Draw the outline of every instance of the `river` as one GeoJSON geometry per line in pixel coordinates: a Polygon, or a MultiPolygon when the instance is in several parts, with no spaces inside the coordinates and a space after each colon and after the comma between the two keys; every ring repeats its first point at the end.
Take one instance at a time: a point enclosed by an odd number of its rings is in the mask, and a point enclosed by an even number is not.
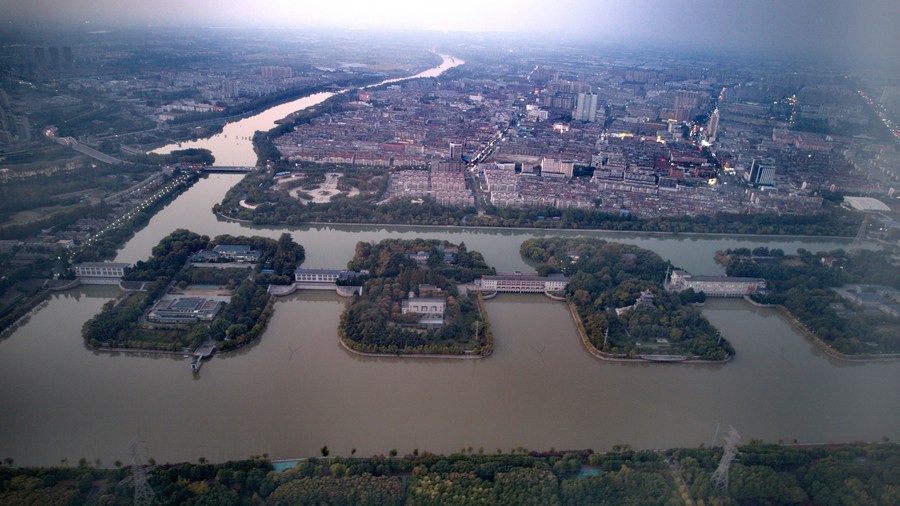
{"type": "MultiPolygon", "coordinates": [[[[237,352],[214,357],[195,379],[185,357],[95,352],[84,347],[79,328],[119,292],[112,287],[83,287],[54,295],[0,342],[0,458],[14,458],[16,465],[73,465],[80,459],[127,462],[128,442],[137,437],[158,462],[235,459],[266,453],[273,458],[313,456],[326,444],[334,455],[366,455],[413,451],[452,452],[469,447],[490,452],[522,447],[534,450],[595,448],[601,451],[619,443],[647,449],[711,443],[732,424],[746,440],[832,442],[900,437],[900,398],[896,395],[900,366],[897,362],[851,363],[829,358],[775,310],[755,308],[740,300],[710,300],[703,312],[737,348],[736,358],[726,365],[605,363],[584,351],[565,306],[538,295],[501,295],[486,304],[495,335],[495,354],[483,360],[360,358],[339,347],[336,331],[344,300],[329,292],[304,292],[279,300],[269,326],[257,342],[237,352]]],[[[241,176],[216,174],[202,180],[158,213],[119,253],[116,261],[146,260],[152,246],[176,227],[207,234],[258,234],[273,238],[287,231],[307,249],[306,267],[344,267],[357,241],[422,237],[464,242],[501,271],[529,268],[517,252],[521,241],[534,236],[567,235],[599,237],[646,247],[699,275],[722,272],[711,257],[716,249],[765,245],[793,252],[800,247],[815,251],[846,247],[844,240],[782,237],[734,238],[711,235],[661,235],[628,233],[363,226],[253,227],[217,219],[209,210],[241,176]]]]}
{"type": "MultiPolygon", "coordinates": [[[[152,153],[165,154],[177,149],[200,148],[210,149],[215,157],[217,166],[256,166],[257,158],[252,145],[252,138],[256,131],[267,131],[277,126],[276,121],[284,118],[292,113],[320,103],[334,95],[334,92],[320,92],[272,107],[258,114],[227,124],[220,133],[208,138],[171,144],[155,149],[152,153]]],[[[364,88],[368,88],[401,81],[409,79],[435,77],[449,69],[464,64],[463,60],[442,54],[442,63],[438,66],[419,73],[411,77],[390,79],[364,88]]]]}

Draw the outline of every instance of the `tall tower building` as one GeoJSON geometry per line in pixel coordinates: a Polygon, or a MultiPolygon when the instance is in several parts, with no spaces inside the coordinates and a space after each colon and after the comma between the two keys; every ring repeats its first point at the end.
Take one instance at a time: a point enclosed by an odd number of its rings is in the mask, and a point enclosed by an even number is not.
{"type": "Polygon", "coordinates": [[[34,49],[34,61],[36,66],[43,69],[47,67],[47,58],[46,53],[44,47],[36,46],[34,49]]]}
{"type": "Polygon", "coordinates": [[[63,46],[63,60],[66,67],[71,67],[74,62],[74,58],[73,51],[71,46],[63,46]]]}
{"type": "Polygon", "coordinates": [[[707,126],[707,130],[706,134],[709,141],[712,142],[716,140],[717,136],[717,131],[719,123],[720,115],[717,107],[711,115],[707,126]]]}
{"type": "Polygon", "coordinates": [[[462,144],[454,142],[449,142],[449,158],[454,161],[462,160],[462,144]]]}
{"type": "Polygon", "coordinates": [[[573,120],[591,122],[596,122],[597,118],[597,113],[599,98],[597,94],[589,93],[579,93],[577,97],[577,101],[573,120]]]}
{"type": "Polygon", "coordinates": [[[14,122],[15,126],[16,134],[20,141],[26,142],[31,140],[31,126],[27,116],[15,116],[14,122]]]}
{"type": "Polygon", "coordinates": [[[49,55],[51,64],[54,69],[60,67],[61,61],[60,56],[60,52],[59,47],[55,46],[51,46],[49,49],[49,55]]]}

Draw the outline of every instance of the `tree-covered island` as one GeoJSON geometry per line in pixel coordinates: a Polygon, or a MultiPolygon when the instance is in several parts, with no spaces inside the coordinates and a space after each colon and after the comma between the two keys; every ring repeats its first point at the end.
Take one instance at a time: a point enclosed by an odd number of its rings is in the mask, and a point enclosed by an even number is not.
{"type": "Polygon", "coordinates": [[[861,250],[849,252],[842,250],[814,253],[801,248],[796,255],[786,255],[782,250],[760,247],[752,250],[744,248],[726,250],[717,254],[716,259],[725,265],[728,276],[747,276],[764,277],[769,285],[767,293],[754,295],[753,299],[759,303],[780,305],[786,310],[824,345],[841,354],[848,356],[872,358],[900,353],[900,269],[888,250],[875,251],[861,250]]]}
{"type": "Polygon", "coordinates": [[[455,245],[445,241],[420,239],[410,240],[386,239],[377,244],[357,242],[354,258],[348,264],[349,269],[369,273],[362,277],[362,295],[354,295],[341,317],[339,334],[345,346],[359,352],[390,354],[436,354],[486,356],[492,352],[493,337],[479,296],[457,288],[457,284],[470,282],[477,277],[495,272],[485,262],[480,253],[467,250],[465,244],[455,245]]]}
{"type": "Polygon", "coordinates": [[[604,357],[623,359],[662,359],[666,357],[674,359],[728,360],[735,352],[731,345],[693,304],[705,301],[705,294],[692,291],[672,292],[663,289],[663,282],[671,265],[653,252],[634,246],[594,239],[541,238],[524,241],[520,249],[523,257],[538,264],[538,273],[562,272],[570,278],[565,295],[590,345],[604,357]]]}
{"type": "Polygon", "coordinates": [[[213,239],[179,228],[159,242],[148,261],[138,261],[123,278],[135,290],[105,304],[101,312],[83,325],[82,334],[87,344],[96,348],[172,351],[189,350],[208,340],[214,340],[218,350],[232,349],[248,343],[261,334],[272,312],[272,299],[267,289],[270,284],[291,284],[294,270],[305,258],[304,249],[284,233],[278,240],[259,237],[235,237],[224,235],[213,239]]]}

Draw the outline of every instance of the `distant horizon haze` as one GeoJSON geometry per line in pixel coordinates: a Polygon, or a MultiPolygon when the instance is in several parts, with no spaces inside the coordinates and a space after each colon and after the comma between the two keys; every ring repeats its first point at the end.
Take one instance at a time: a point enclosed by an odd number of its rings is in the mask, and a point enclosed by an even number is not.
{"type": "Polygon", "coordinates": [[[717,53],[737,51],[788,57],[806,57],[894,67],[900,59],[900,2],[893,0],[865,0],[857,2],[838,0],[761,0],[726,2],[710,0],[689,0],[678,2],[658,0],[623,1],[619,0],[491,1],[465,0],[424,2],[413,0],[384,0],[370,3],[363,0],[336,0],[325,2],[278,0],[228,0],[219,2],[207,0],[158,0],[133,4],[115,0],[0,0],[6,20],[2,32],[73,30],[86,31],[132,27],[211,27],[351,29],[380,31],[419,30],[441,32],[507,33],[551,41],[570,40],[612,42],[717,53]]]}

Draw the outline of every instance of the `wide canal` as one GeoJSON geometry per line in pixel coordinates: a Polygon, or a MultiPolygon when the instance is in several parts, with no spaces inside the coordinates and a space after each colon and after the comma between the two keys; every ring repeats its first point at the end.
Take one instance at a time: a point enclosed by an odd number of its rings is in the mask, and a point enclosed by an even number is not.
{"type": "MultiPolygon", "coordinates": [[[[709,444],[731,424],[745,437],[776,441],[827,442],[900,437],[900,399],[896,394],[900,363],[846,363],[827,357],[776,311],[755,308],[740,300],[712,300],[703,311],[737,348],[736,360],[724,365],[638,365],[600,362],[583,350],[565,306],[538,295],[502,295],[487,303],[496,338],[496,353],[484,360],[367,359],[352,355],[338,345],[336,329],[344,300],[329,292],[304,292],[279,301],[268,329],[257,343],[236,353],[215,357],[195,380],[185,357],[97,353],[84,347],[79,328],[119,292],[114,288],[85,287],[55,295],[0,344],[0,458],[12,457],[18,465],[72,463],[81,458],[126,461],[129,440],[139,437],[157,461],[240,458],[267,452],[271,457],[314,456],[324,444],[339,455],[413,451],[452,452],[463,448],[508,449],[605,448],[622,443],[641,448],[709,444]]],[[[286,231],[307,248],[307,267],[339,267],[351,257],[355,243],[391,237],[441,237],[483,252],[488,262],[502,270],[527,269],[517,250],[523,239],[552,232],[472,229],[328,226],[291,229],[256,228],[217,219],[209,210],[241,176],[213,175],[201,181],[158,214],[121,251],[117,260],[144,260],[160,238],[179,226],[207,234],[259,234],[274,238],[286,231]]],[[[845,246],[844,241],[791,238],[737,239],[713,236],[677,236],[589,232],[581,234],[631,243],[650,249],[699,274],[720,272],[711,255],[716,249],[763,244],[791,252],[800,247],[816,251],[845,246]]]]}
{"type": "MultiPolygon", "coordinates": [[[[277,302],[274,317],[259,341],[237,352],[214,357],[195,378],[185,356],[98,353],[84,347],[80,327],[119,293],[114,287],[84,287],[55,295],[0,341],[0,458],[14,458],[16,465],[53,465],[100,459],[104,465],[127,461],[128,442],[137,437],[159,463],[206,458],[217,462],[267,453],[272,458],[314,456],[326,444],[334,455],[421,451],[451,452],[470,447],[491,452],[521,447],[534,450],[595,448],[601,451],[619,443],[647,449],[713,443],[732,424],[746,440],[828,442],[900,438],[900,362],[850,363],[829,358],[775,310],[755,308],[740,300],[709,300],[703,312],[737,348],[736,360],[724,365],[621,364],[598,361],[583,349],[565,305],[537,295],[502,295],[486,303],[495,336],[495,354],[484,360],[361,358],[338,346],[337,327],[344,300],[329,292],[302,292],[277,302]]],[[[500,271],[529,270],[518,253],[521,242],[533,236],[564,235],[599,237],[646,247],[697,275],[721,273],[712,256],[718,249],[761,246],[822,251],[848,246],[847,241],[788,237],[740,237],[592,232],[362,226],[254,227],[219,219],[209,211],[242,176],[217,174],[203,179],[160,212],[119,252],[116,261],[146,260],[157,241],[178,227],[213,236],[221,234],[277,236],[286,231],[307,249],[305,267],[342,268],[352,256],[356,241],[424,237],[466,243],[500,271]]],[[[327,98],[323,95],[298,100],[227,126],[221,135],[184,146],[210,147],[220,165],[252,165],[255,160],[249,140],[255,130],[272,128],[274,120],[327,98]]],[[[445,56],[443,64],[424,76],[435,75],[462,62],[445,56]]]]}

